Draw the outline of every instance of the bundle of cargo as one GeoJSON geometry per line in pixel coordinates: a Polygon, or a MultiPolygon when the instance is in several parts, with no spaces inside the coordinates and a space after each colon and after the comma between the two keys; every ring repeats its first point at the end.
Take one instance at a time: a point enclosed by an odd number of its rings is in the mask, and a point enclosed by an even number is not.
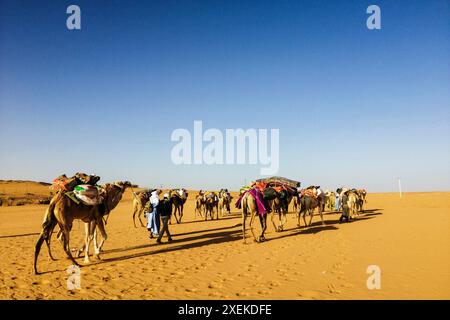
{"type": "Polygon", "coordinates": [[[95,175],[89,175],[82,173],[77,172],[73,177],[67,177],[66,174],[61,175],[54,179],[50,189],[55,192],[61,191],[64,192],[73,191],[76,186],[81,184],[94,185],[100,180],[100,177],[95,175]]]}
{"type": "Polygon", "coordinates": [[[96,205],[100,204],[103,200],[103,195],[104,191],[102,187],[95,185],[100,179],[100,177],[95,175],[89,175],[82,173],[77,173],[72,177],[68,177],[64,174],[54,179],[50,189],[55,192],[60,192],[62,193],[73,201],[78,204],[81,203],[88,205],[96,205]]]}
{"type": "Polygon", "coordinates": [[[280,186],[284,186],[289,187],[295,189],[301,185],[302,184],[298,181],[292,180],[284,177],[275,176],[271,177],[262,179],[257,179],[256,182],[260,183],[264,183],[268,186],[273,186],[271,187],[280,186]]]}
{"type": "Polygon", "coordinates": [[[52,185],[49,187],[51,190],[56,192],[61,191],[65,192],[66,191],[70,191],[74,190],[75,186],[79,184],[77,177],[73,177],[69,178],[64,174],[63,174],[54,179],[52,185]]]}
{"type": "Polygon", "coordinates": [[[103,200],[102,193],[102,189],[100,188],[101,187],[84,184],[85,185],[77,185],[74,190],[73,192],[77,199],[78,199],[82,202],[87,205],[96,205],[100,204],[103,200]]]}

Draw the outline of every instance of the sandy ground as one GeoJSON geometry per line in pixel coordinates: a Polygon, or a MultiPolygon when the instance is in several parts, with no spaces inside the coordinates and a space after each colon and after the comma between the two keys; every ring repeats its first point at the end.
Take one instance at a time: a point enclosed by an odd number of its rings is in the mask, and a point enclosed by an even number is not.
{"type": "MultiPolygon", "coordinates": [[[[450,299],[450,238],[449,233],[450,193],[407,193],[400,199],[398,194],[369,194],[365,214],[353,223],[337,224],[338,214],[330,213],[325,215],[326,224],[321,226],[319,217],[315,217],[313,227],[297,229],[295,214],[289,214],[286,231],[277,234],[269,225],[267,236],[268,241],[260,244],[253,243],[249,237],[247,244],[243,244],[240,212],[236,210],[221,220],[204,222],[194,216],[194,194],[189,197],[182,225],[170,225],[175,241],[158,245],[149,238],[145,228],[134,228],[131,216],[131,193],[127,193],[122,201],[110,216],[107,227],[109,235],[101,261],[96,260],[81,269],[81,290],[68,290],[66,269],[70,264],[57,240],[52,243],[53,252],[59,261],[51,261],[44,245],[37,268],[45,274],[36,276],[31,273],[34,248],[46,205],[29,205],[18,207],[0,207],[0,299],[7,299],[399,299],[450,299]],[[368,265],[378,265],[381,269],[381,289],[369,290],[365,282],[370,275],[366,273],[368,265]]],[[[83,225],[75,222],[71,246],[82,244],[83,225]]]]}

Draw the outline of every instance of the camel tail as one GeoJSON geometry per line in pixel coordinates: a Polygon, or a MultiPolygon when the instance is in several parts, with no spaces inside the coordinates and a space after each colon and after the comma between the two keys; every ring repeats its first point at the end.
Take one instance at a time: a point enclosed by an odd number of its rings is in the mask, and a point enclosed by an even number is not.
{"type": "Polygon", "coordinates": [[[55,220],[56,218],[54,213],[55,203],[50,203],[49,207],[47,208],[43,223],[42,224],[43,231],[49,228],[55,220]]]}
{"type": "Polygon", "coordinates": [[[37,262],[41,247],[44,241],[46,242],[49,252],[50,257],[53,259],[50,248],[50,241],[53,230],[57,223],[57,220],[54,211],[57,201],[58,195],[57,198],[53,198],[48,208],[47,208],[43,223],[42,224],[42,230],[37,241],[35,246],[34,267],[34,273],[38,275],[37,266],[37,262]]]}

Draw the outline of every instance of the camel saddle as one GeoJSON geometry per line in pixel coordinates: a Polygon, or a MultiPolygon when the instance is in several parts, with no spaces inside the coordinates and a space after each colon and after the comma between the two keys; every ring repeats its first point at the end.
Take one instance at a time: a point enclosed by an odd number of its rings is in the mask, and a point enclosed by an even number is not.
{"type": "Polygon", "coordinates": [[[311,189],[303,189],[300,191],[300,195],[303,196],[309,196],[315,198],[317,198],[317,194],[311,189]]]}

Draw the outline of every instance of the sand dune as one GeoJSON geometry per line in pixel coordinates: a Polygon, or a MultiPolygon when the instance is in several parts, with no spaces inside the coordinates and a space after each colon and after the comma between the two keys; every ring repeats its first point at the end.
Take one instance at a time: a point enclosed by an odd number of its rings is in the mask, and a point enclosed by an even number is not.
{"type": "MultiPolygon", "coordinates": [[[[193,216],[194,198],[192,193],[187,203],[184,220],[181,225],[170,225],[175,241],[158,245],[149,238],[145,228],[134,228],[131,217],[131,193],[128,192],[120,204],[112,213],[107,224],[108,238],[101,261],[95,261],[81,269],[81,289],[70,291],[66,287],[67,274],[65,270],[70,264],[56,239],[51,245],[58,261],[50,261],[45,247],[41,252],[38,268],[45,274],[36,276],[32,274],[33,253],[46,205],[32,205],[17,207],[0,207],[0,299],[7,299],[395,299],[450,299],[450,238],[449,233],[450,193],[407,193],[401,200],[397,194],[369,194],[366,213],[353,223],[337,224],[339,215],[331,213],[325,215],[326,224],[322,227],[317,216],[312,227],[297,229],[294,213],[289,215],[286,232],[276,233],[270,224],[265,244],[242,243],[240,212],[236,210],[219,221],[203,221],[193,216]],[[367,276],[366,270],[369,265],[378,265],[382,270],[380,290],[368,290],[366,284],[367,276]]],[[[71,245],[81,244],[83,226],[76,221],[72,234],[71,245]]]]}

